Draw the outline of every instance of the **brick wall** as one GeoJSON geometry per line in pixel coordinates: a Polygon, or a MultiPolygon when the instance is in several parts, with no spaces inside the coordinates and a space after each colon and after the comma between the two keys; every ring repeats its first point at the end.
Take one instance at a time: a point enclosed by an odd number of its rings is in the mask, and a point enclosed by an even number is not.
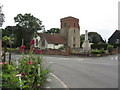
{"type": "Polygon", "coordinates": [[[113,54],[115,54],[120,53],[120,48],[117,48],[113,50],[112,53],[113,54]]]}
{"type": "Polygon", "coordinates": [[[62,50],[54,49],[49,49],[43,50],[44,55],[45,54],[52,55],[63,55],[67,56],[70,55],[70,48],[66,48],[66,50],[62,50]]]}

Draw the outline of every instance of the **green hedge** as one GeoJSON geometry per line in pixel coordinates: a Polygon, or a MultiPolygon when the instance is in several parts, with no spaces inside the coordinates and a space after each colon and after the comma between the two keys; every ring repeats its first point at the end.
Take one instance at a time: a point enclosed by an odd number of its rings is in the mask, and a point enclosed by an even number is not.
{"type": "Polygon", "coordinates": [[[107,45],[109,44],[103,43],[99,44],[92,44],[91,47],[93,49],[98,49],[98,50],[102,49],[107,50],[107,45]]]}
{"type": "Polygon", "coordinates": [[[101,49],[102,50],[91,50],[91,53],[94,54],[105,54],[105,50],[101,49]]]}

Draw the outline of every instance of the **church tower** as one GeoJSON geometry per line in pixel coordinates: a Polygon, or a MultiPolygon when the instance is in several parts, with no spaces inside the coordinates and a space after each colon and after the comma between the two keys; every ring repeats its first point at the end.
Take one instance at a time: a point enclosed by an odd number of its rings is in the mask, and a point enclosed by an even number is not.
{"type": "Polygon", "coordinates": [[[71,17],[66,17],[61,19],[60,22],[61,20],[61,26],[60,35],[64,37],[65,38],[67,42],[67,46],[69,46],[71,48],[80,48],[80,32],[79,19],[75,18],[70,16],[71,17]]]}

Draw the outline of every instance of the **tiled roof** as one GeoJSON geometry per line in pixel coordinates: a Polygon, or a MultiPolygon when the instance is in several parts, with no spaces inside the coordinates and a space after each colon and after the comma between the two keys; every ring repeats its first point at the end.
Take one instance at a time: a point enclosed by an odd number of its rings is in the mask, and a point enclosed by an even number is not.
{"type": "Polygon", "coordinates": [[[66,44],[66,42],[64,38],[58,34],[51,34],[43,33],[39,33],[38,35],[45,38],[48,43],[51,44],[66,44]]]}
{"type": "Polygon", "coordinates": [[[110,40],[110,39],[114,37],[112,36],[118,37],[119,33],[120,35],[120,30],[116,30],[111,36],[108,40],[110,40]],[[116,34],[117,32],[117,36],[115,36],[116,34]]]}

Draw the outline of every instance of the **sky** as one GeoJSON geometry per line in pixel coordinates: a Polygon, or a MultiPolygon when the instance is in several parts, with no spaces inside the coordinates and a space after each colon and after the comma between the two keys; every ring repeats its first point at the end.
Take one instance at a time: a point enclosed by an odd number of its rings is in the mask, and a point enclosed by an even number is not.
{"type": "Polygon", "coordinates": [[[120,0],[0,0],[0,2],[3,6],[2,10],[5,15],[5,21],[2,27],[4,28],[9,25],[12,26],[16,25],[16,23],[14,23],[14,17],[21,13],[21,14],[30,13],[41,20],[43,25],[45,25],[45,30],[48,30],[52,28],[60,28],[60,19],[68,16],[72,16],[78,18],[79,20],[80,30],[80,34],[84,34],[86,29],[89,32],[97,32],[102,36],[105,41],[105,39],[107,40],[114,32],[114,31],[118,29],[118,3],[120,0]]]}

